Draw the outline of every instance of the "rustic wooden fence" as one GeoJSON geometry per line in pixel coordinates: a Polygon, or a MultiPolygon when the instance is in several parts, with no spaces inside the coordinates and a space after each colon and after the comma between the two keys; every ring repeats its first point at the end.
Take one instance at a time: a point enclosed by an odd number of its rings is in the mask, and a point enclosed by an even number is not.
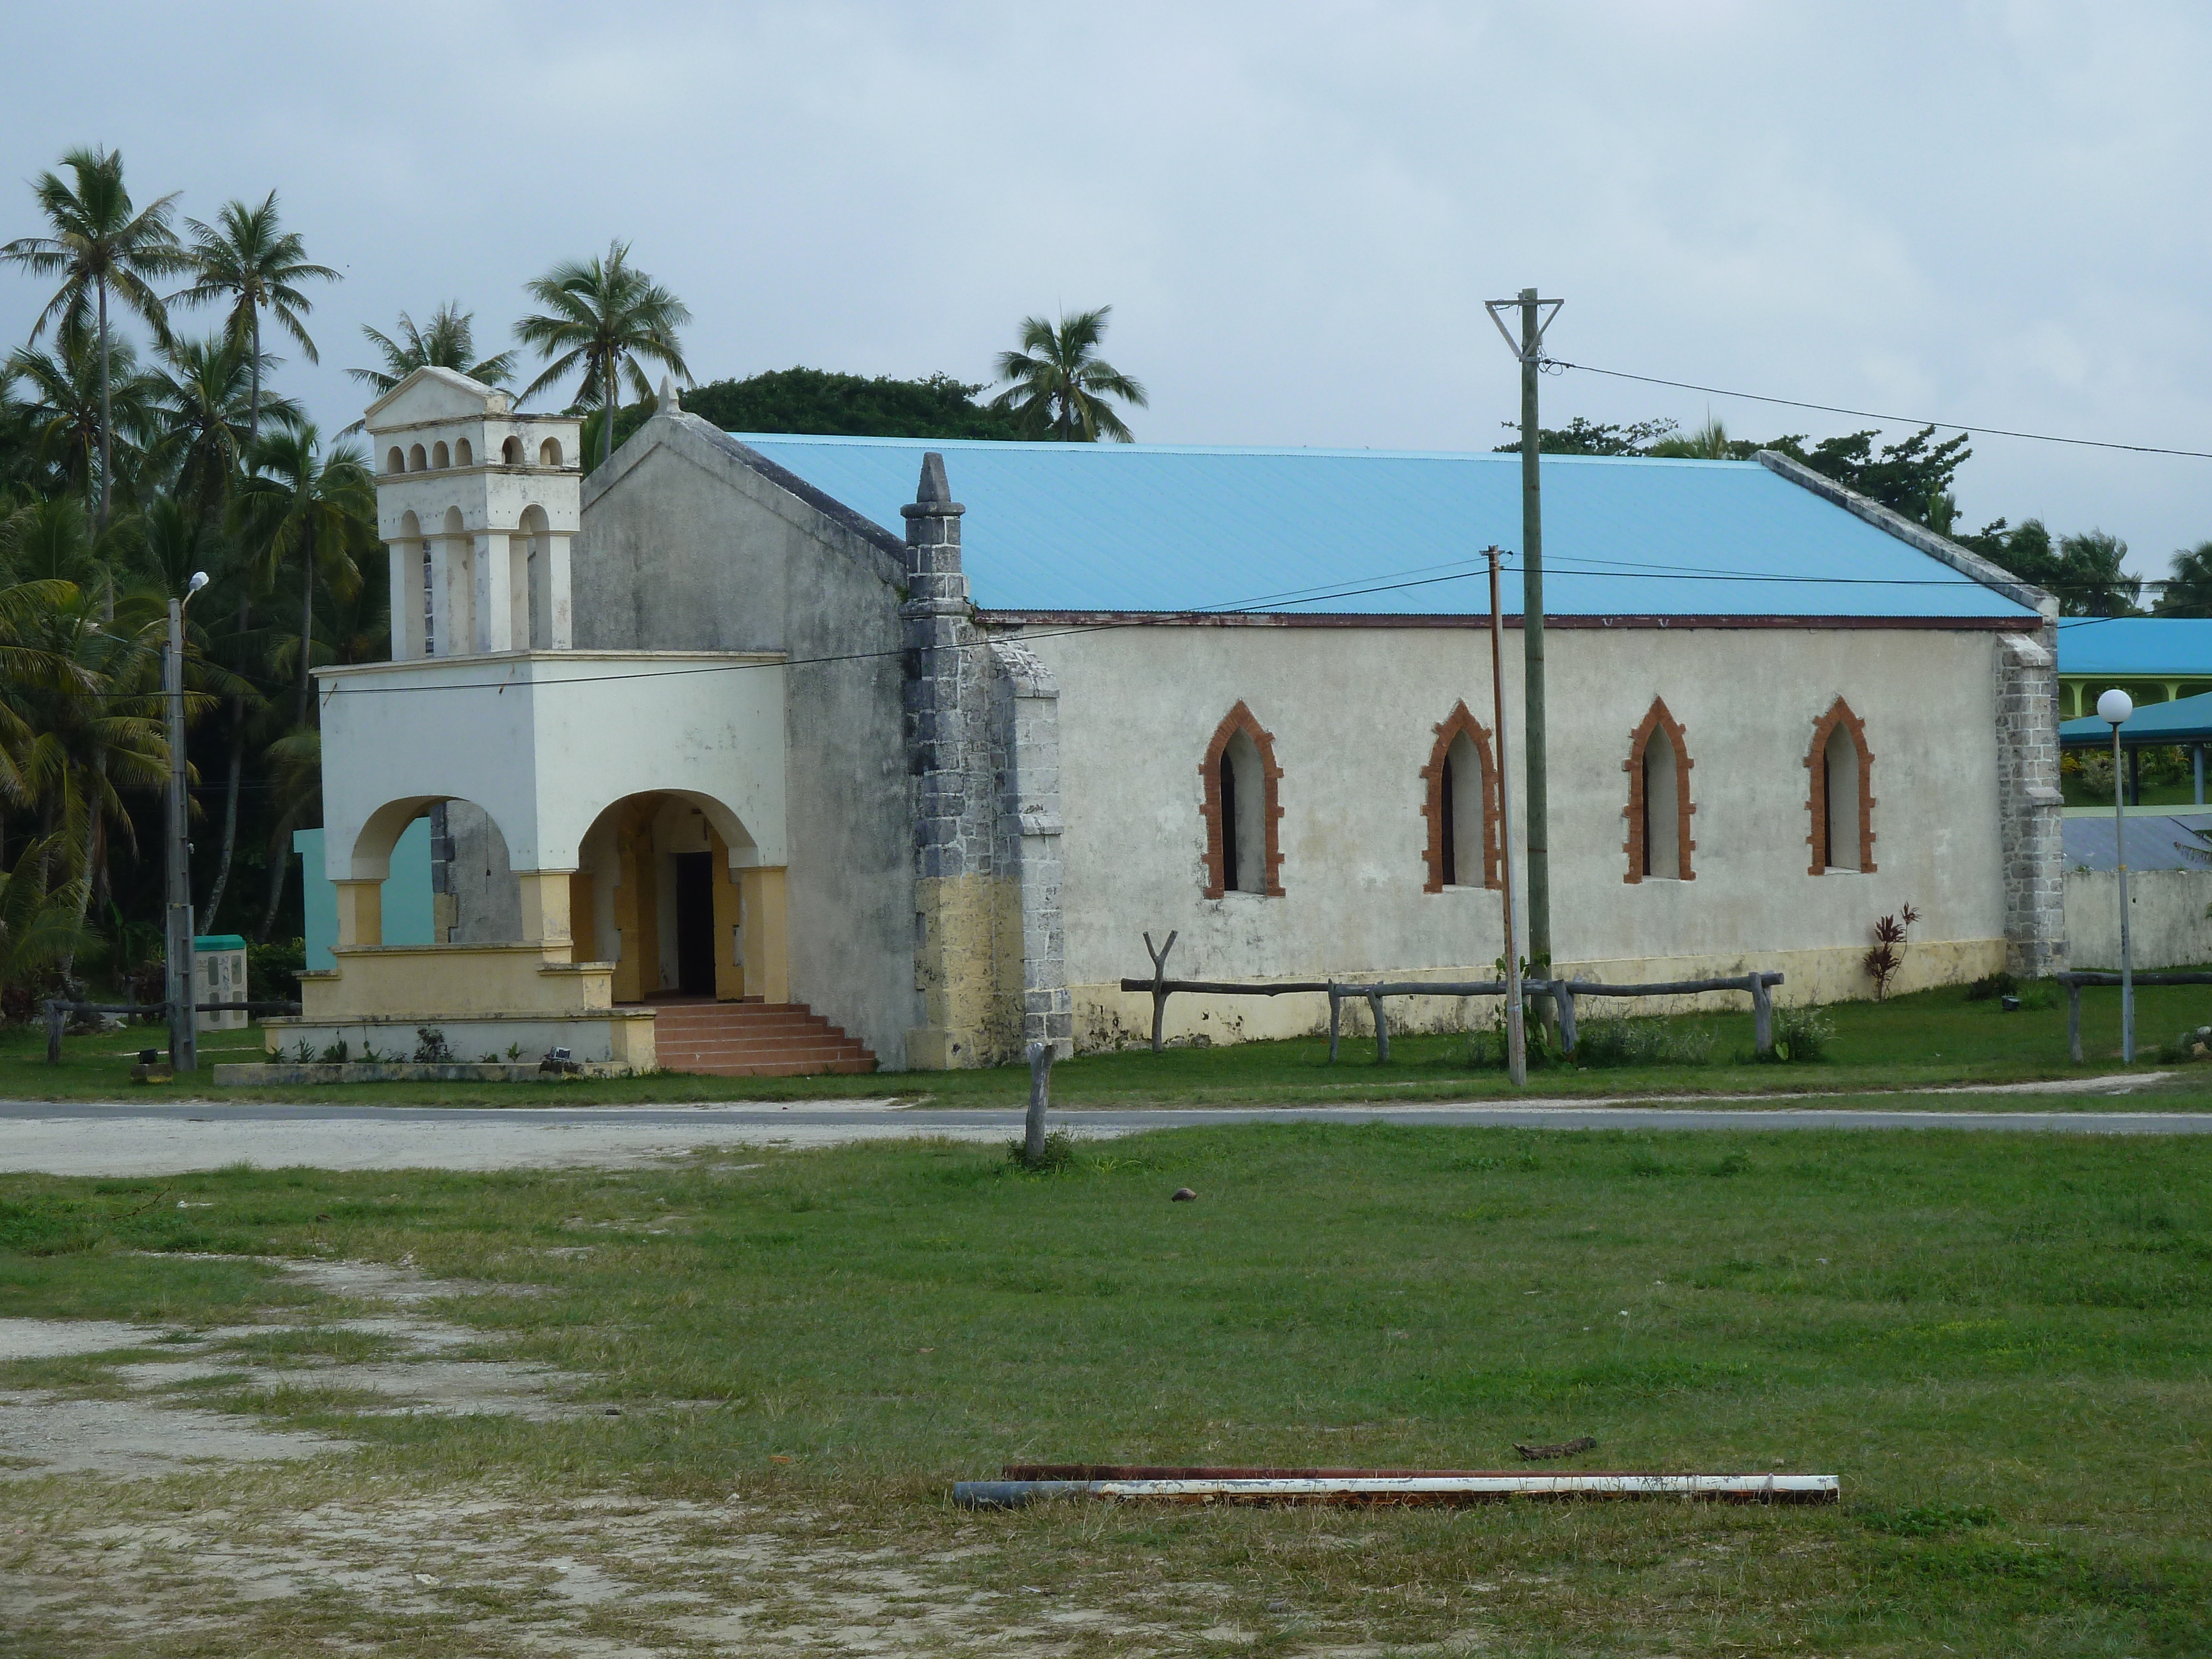
{"type": "MultiPolygon", "coordinates": [[[[1155,969],[1151,978],[1126,978],[1120,982],[1122,991],[1149,993],[1152,1000],[1152,1049],[1163,1051],[1164,1018],[1168,998],[1177,994],[1269,996],[1301,993],[1324,993],[1329,1000],[1330,1062],[1340,1058],[1342,1006],[1346,1000],[1365,1000],[1376,1028],[1378,1065],[1389,1059],[1389,1027],[1385,1000],[1395,996],[1504,997],[1508,990],[1504,981],[1356,982],[1332,979],[1268,981],[1216,981],[1168,979],[1164,963],[1178,935],[1171,931],[1164,945],[1155,950],[1149,933],[1144,938],[1155,969]]],[[[1563,1049],[1571,1055],[1577,1042],[1577,1000],[1584,998],[1640,998],[1735,991],[1748,994],[1753,1004],[1755,1048],[1763,1055],[1773,1049],[1771,988],[1784,982],[1784,975],[1778,972],[1666,982],[1614,984],[1567,979],[1524,979],[1523,998],[1550,995],[1557,1006],[1563,1049]]]]}
{"type": "MultiPolygon", "coordinates": [[[[46,1061],[52,1066],[61,1063],[62,1040],[70,1015],[79,1013],[95,1013],[145,1017],[167,1021],[170,1004],[166,1000],[149,1003],[109,1004],[50,1000],[44,1004],[47,1042],[46,1061]]],[[[203,1002],[194,1005],[195,1012],[245,1012],[250,1014],[301,1014],[301,1004],[296,1001],[203,1002]]]]}
{"type": "MultiPolygon", "coordinates": [[[[2070,1059],[2078,1064],[2083,1060],[2081,1032],[2081,1000],[2082,988],[2092,987],[2119,987],[2123,978],[2118,973],[2081,971],[2060,972],[2053,976],[2068,992],[2068,1039],[2070,1059]]],[[[2185,985],[2212,985],[2212,972],[2195,971],[2133,973],[2131,979],[2134,986],[2185,985]]]]}

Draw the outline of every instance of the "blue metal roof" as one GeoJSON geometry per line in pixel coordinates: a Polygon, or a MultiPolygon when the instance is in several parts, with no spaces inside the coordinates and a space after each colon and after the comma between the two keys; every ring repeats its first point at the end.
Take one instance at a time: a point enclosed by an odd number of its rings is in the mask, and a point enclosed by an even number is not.
{"type": "Polygon", "coordinates": [[[2151,678],[2212,678],[2212,619],[2156,617],[2063,618],[2058,623],[2058,671],[2062,675],[2151,678]]]}
{"type": "MultiPolygon", "coordinates": [[[[2123,746],[2152,745],[2212,742],[2212,692],[2137,707],[2119,730],[2123,746]]],[[[2100,716],[2092,714],[2062,722],[2059,728],[2062,748],[2109,747],[2113,730],[2100,716]]]]}
{"type": "MultiPolygon", "coordinates": [[[[943,452],[954,499],[964,504],[963,558],[975,603],[997,611],[1165,612],[1242,610],[1320,614],[1462,614],[1488,610],[1480,554],[1489,544],[1516,550],[1522,530],[1518,455],[732,434],[843,505],[902,538],[900,506],[915,499],[922,451],[943,452]]],[[[1555,616],[1749,616],[1976,618],[2032,617],[2024,607],[1756,463],[1547,456],[1543,461],[1546,610],[1555,616]]],[[[1505,586],[1509,610],[1521,609],[1517,575],[1505,586]]]]}

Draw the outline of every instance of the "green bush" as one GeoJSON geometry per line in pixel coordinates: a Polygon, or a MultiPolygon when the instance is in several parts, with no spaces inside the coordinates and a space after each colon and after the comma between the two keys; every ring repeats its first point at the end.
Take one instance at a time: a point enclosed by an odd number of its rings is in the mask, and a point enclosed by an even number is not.
{"type": "Polygon", "coordinates": [[[2018,988],[2014,975],[2002,970],[1974,981],[1968,988],[1966,1000],[1970,1001],[1986,1000],[2015,994],[2018,988]]]}
{"type": "Polygon", "coordinates": [[[1711,1031],[1695,1028],[1678,1029],[1663,1018],[1610,1018],[1592,1020],[1580,1025],[1572,1058],[1578,1066],[1589,1068],[1657,1066],[1700,1066],[1711,1062],[1716,1041],[1711,1031]]]}
{"type": "Polygon", "coordinates": [[[1813,1005],[1775,1010],[1773,1023],[1774,1046],[1771,1058],[1775,1061],[1787,1063],[1817,1062],[1826,1059],[1835,1035],[1833,1024],[1822,1010],[1813,1005]]]}
{"type": "Polygon", "coordinates": [[[1024,1138],[1016,1138],[1007,1143],[1008,1161],[1018,1169],[1030,1172],[1054,1173],[1073,1170],[1079,1161],[1079,1143],[1073,1134],[1064,1130],[1053,1130],[1046,1134],[1038,1158],[1033,1163],[1027,1158],[1024,1138]]]}
{"type": "Polygon", "coordinates": [[[296,1001],[301,996],[298,975],[305,967],[305,939],[297,938],[247,945],[247,982],[249,994],[253,1000],[296,1001]]]}

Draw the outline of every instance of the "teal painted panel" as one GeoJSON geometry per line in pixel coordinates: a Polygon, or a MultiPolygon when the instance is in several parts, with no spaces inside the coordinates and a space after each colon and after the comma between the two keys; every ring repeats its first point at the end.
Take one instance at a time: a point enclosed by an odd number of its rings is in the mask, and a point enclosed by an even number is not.
{"type": "MultiPolygon", "coordinates": [[[[432,900],[428,819],[426,816],[411,823],[395,845],[382,895],[383,940],[388,945],[425,945],[432,942],[432,900]]],[[[325,874],[322,829],[295,831],[294,851],[302,860],[306,930],[305,966],[310,970],[333,967],[331,951],[337,931],[335,888],[325,874]]]]}

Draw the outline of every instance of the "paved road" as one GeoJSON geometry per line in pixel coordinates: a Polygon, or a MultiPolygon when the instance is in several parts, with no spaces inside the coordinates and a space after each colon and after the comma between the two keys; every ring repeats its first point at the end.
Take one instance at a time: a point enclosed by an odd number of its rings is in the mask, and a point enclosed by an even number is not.
{"type": "MultiPolygon", "coordinates": [[[[1004,1141],[1020,1132],[1019,1109],[901,1109],[892,1101],[490,1109],[272,1103],[0,1102],[0,1171],[107,1176],[159,1176],[247,1162],[264,1167],[305,1165],[328,1169],[608,1167],[640,1165],[708,1146],[820,1146],[878,1139],[939,1137],[975,1142],[1004,1141]]],[[[2212,1133],[2212,1113],[2106,1110],[2074,1112],[1610,1105],[1583,1103],[1066,1111],[1054,1121],[1083,1135],[1106,1139],[1152,1129],[1237,1122],[1372,1122],[1546,1129],[1771,1130],[1905,1128],[2149,1135],[2212,1133]]]]}

